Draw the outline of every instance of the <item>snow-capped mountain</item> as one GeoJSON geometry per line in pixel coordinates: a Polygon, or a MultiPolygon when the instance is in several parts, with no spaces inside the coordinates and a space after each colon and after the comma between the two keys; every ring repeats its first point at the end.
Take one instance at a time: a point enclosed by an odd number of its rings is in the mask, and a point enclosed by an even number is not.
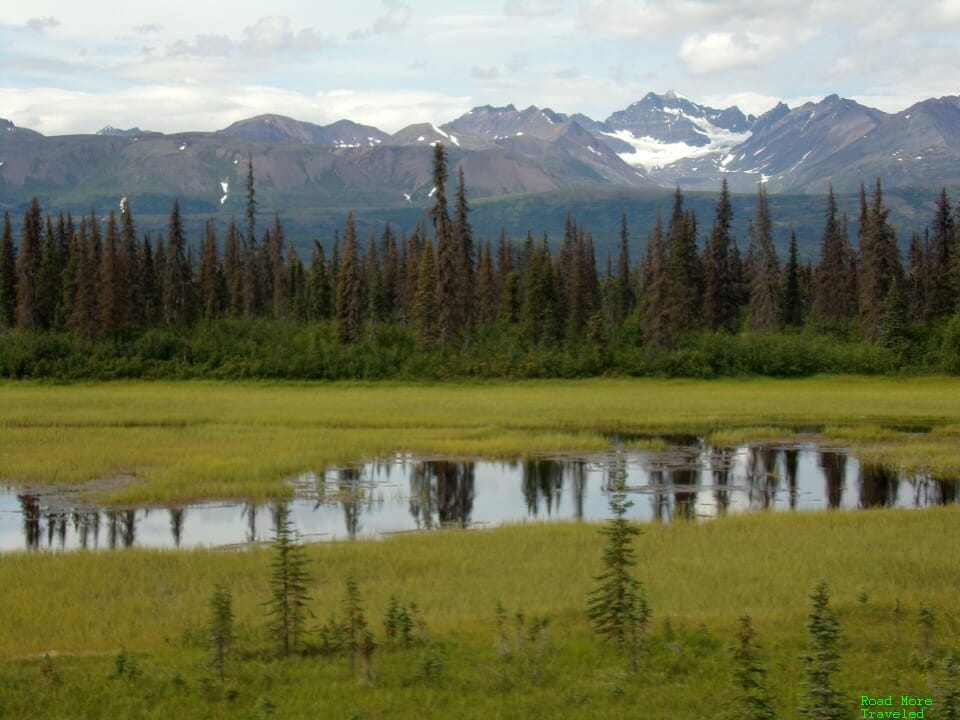
{"type": "Polygon", "coordinates": [[[566,115],[547,108],[482,105],[444,124],[416,123],[390,135],[374,127],[345,120],[322,126],[278,115],[262,115],[237,122],[222,130],[172,135],[106,126],[99,134],[47,137],[0,119],[0,202],[16,206],[26,193],[77,199],[87,206],[90,198],[146,195],[161,208],[172,197],[191,198],[196,208],[231,212],[243,197],[224,188],[243,186],[244,158],[253,156],[261,191],[311,207],[415,204],[430,199],[432,145],[443,142],[448,151],[450,178],[462,167],[474,198],[599,188],[673,188],[714,191],[725,178],[733,191],[752,192],[761,181],[773,192],[821,193],[831,184],[842,193],[880,176],[887,187],[931,188],[960,184],[960,97],[925,100],[897,114],[888,114],[835,95],[790,110],[783,102],[757,118],[735,108],[715,109],[671,93],[651,94],[600,121],[582,114],[566,115]]]}

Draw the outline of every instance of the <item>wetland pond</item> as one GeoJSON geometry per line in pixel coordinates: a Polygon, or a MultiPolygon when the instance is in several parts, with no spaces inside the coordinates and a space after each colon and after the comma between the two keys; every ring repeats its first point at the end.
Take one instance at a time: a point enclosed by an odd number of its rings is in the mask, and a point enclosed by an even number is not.
{"type": "MultiPolygon", "coordinates": [[[[903,475],[887,467],[860,462],[845,449],[811,442],[746,443],[730,448],[713,448],[691,437],[657,450],[613,449],[605,453],[537,456],[513,461],[437,458],[400,453],[376,462],[301,475],[291,479],[296,494],[288,502],[293,523],[306,542],[361,537],[381,538],[396,533],[427,531],[442,527],[483,528],[506,523],[577,519],[600,521],[609,517],[607,483],[614,473],[624,473],[633,504],[627,516],[644,522],[707,519],[729,513],[894,507],[913,508],[957,502],[956,485],[922,476],[903,475]]],[[[84,503],[76,489],[0,487],[0,552],[27,550],[113,549],[133,546],[171,548],[243,546],[272,539],[277,500],[259,505],[238,501],[217,501],[162,507],[100,507],[84,503]]]]}

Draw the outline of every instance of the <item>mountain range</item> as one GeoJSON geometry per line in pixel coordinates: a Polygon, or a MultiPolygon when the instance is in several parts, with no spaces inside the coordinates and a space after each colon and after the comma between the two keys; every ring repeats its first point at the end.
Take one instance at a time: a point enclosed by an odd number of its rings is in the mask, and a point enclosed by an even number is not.
{"type": "Polygon", "coordinates": [[[323,126],[278,115],[263,115],[239,121],[219,131],[169,134],[108,126],[95,135],[47,136],[0,119],[0,206],[17,209],[36,194],[47,207],[115,206],[121,196],[130,197],[137,212],[163,214],[177,196],[185,213],[215,215],[243,214],[247,157],[253,161],[259,200],[286,213],[338,212],[344,208],[402,208],[426,206],[432,194],[432,145],[439,142],[447,148],[451,178],[462,167],[473,201],[549,193],[635,192],[716,191],[724,178],[734,192],[753,193],[761,180],[771,194],[822,195],[831,184],[838,193],[853,193],[879,176],[887,189],[934,194],[942,186],[960,186],[960,97],[930,98],[892,115],[834,95],[790,109],[783,102],[757,118],[736,108],[710,108],[671,92],[648,95],[601,121],[580,114],[565,115],[546,108],[482,105],[442,125],[412,124],[393,134],[345,119],[323,126]]]}

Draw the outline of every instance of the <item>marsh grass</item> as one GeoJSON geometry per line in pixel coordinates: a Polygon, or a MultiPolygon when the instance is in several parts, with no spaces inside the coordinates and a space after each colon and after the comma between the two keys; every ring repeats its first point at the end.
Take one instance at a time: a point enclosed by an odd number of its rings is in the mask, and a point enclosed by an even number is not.
{"type": "MultiPolygon", "coordinates": [[[[881,510],[850,513],[764,513],[709,522],[647,525],[637,543],[639,568],[653,612],[651,640],[638,677],[629,677],[620,657],[593,638],[585,613],[587,593],[599,568],[603,541],[594,523],[534,524],[471,532],[447,531],[375,540],[307,545],[314,575],[309,591],[318,620],[338,611],[345,576],[357,578],[369,617],[382,617],[394,595],[416,602],[433,640],[443,646],[443,676],[426,684],[416,679],[417,648],[382,647],[374,660],[373,683],[360,688],[343,663],[323,658],[267,659],[262,603],[268,598],[269,551],[255,548],[246,551],[15,553],[0,556],[4,621],[0,626],[0,700],[12,712],[29,701],[19,693],[30,693],[43,712],[15,717],[138,716],[246,716],[263,694],[270,693],[280,717],[383,716],[404,707],[418,717],[637,717],[695,717],[717,713],[730,691],[730,654],[738,616],[751,614],[782,717],[794,717],[809,591],[820,578],[827,580],[843,633],[838,685],[850,698],[875,691],[929,694],[924,666],[919,661],[919,605],[954,609],[960,596],[960,556],[942,550],[960,544],[960,508],[949,507],[912,511],[881,510]],[[544,673],[504,687],[497,655],[494,609],[499,601],[527,616],[548,616],[552,653],[544,673]],[[230,588],[235,606],[238,660],[230,670],[234,700],[200,682],[210,675],[203,632],[208,589],[218,581],[230,588]],[[112,659],[122,650],[136,657],[139,678],[111,678],[112,659]],[[63,683],[52,687],[41,668],[48,653],[63,683]],[[893,610],[902,607],[898,633],[893,610]]],[[[932,640],[931,656],[941,658],[958,643],[957,628],[945,621],[932,640]]]]}
{"type": "Polygon", "coordinates": [[[50,483],[74,484],[123,476],[140,480],[106,490],[90,485],[98,500],[115,503],[154,502],[220,497],[260,499],[291,494],[285,479],[301,472],[382,457],[398,450],[447,455],[509,457],[531,453],[595,450],[609,446],[608,433],[644,435],[713,434],[713,442],[788,437],[799,427],[826,427],[826,437],[854,445],[882,457],[945,477],[960,475],[960,378],[901,378],[825,377],[793,380],[752,379],[711,381],[634,379],[437,384],[142,382],[92,383],[63,386],[32,383],[0,383],[0,479],[13,484],[50,483]],[[892,429],[902,425],[932,427],[928,436],[917,436],[892,429]]]}

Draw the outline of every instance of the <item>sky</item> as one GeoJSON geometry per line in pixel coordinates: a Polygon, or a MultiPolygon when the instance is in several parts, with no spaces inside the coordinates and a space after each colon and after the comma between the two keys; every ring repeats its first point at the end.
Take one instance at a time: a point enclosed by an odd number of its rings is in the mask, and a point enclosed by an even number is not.
{"type": "Polygon", "coordinates": [[[0,117],[48,135],[95,132],[107,125],[165,132],[210,131],[261,113],[275,113],[323,125],[345,117],[392,133],[413,122],[444,123],[479,105],[534,105],[569,114],[581,112],[600,121],[649,93],[672,90],[697,102],[720,108],[734,105],[758,115],[783,99],[791,107],[835,93],[892,113],[925,98],[960,94],[960,0],[497,0],[352,0],[348,3],[307,0],[118,3],[114,0],[9,0],[0,11],[0,117]]]}

